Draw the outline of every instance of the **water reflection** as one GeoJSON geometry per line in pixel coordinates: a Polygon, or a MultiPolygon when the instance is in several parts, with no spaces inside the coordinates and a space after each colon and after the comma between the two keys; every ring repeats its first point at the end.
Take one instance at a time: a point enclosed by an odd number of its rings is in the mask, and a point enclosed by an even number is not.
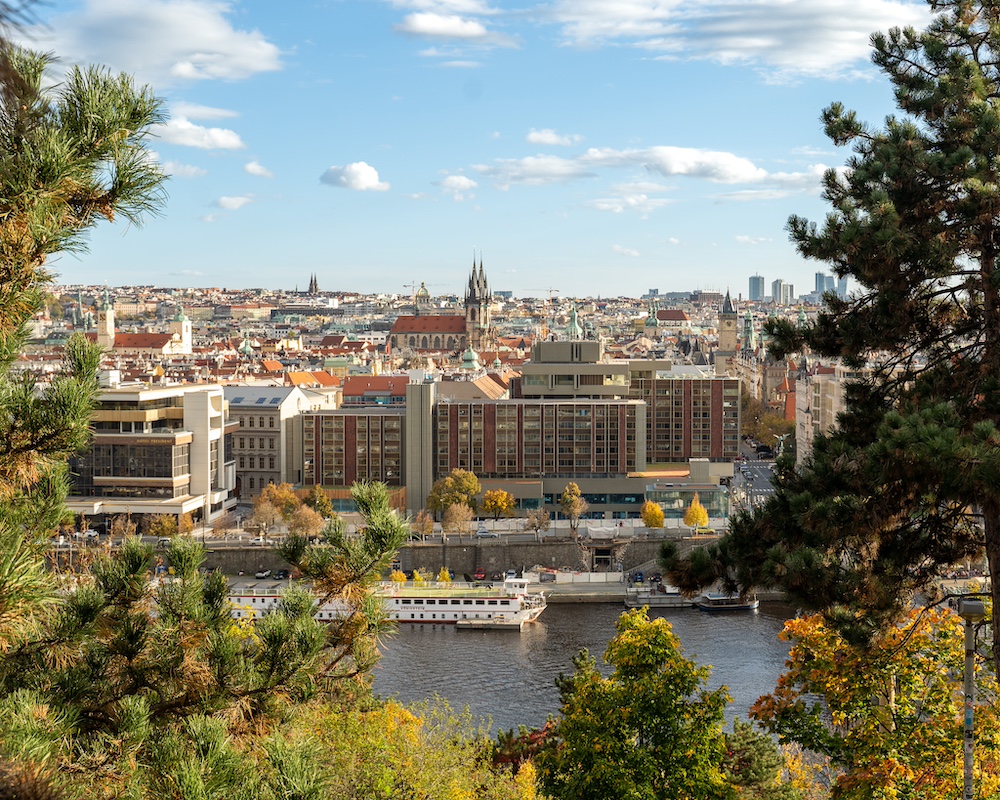
{"type": "MultiPolygon", "coordinates": [[[[401,625],[398,633],[385,644],[383,658],[375,674],[375,691],[384,696],[395,695],[405,703],[421,700],[438,693],[458,709],[468,705],[475,716],[491,717],[495,728],[510,728],[522,724],[537,727],[558,710],[559,700],[554,681],[559,672],[571,672],[573,655],[585,647],[600,661],[622,609],[618,604],[551,604],[538,622],[520,634],[498,631],[460,631],[449,625],[401,625]]],[[[664,616],[671,622],[687,657],[713,667],[710,682],[711,689],[725,683],[734,699],[727,711],[727,718],[742,717],[761,694],[771,691],[783,670],[789,647],[776,637],[791,612],[786,606],[764,604],[757,614],[709,614],[695,610],[667,609],[651,612],[651,616],[664,616]]]]}

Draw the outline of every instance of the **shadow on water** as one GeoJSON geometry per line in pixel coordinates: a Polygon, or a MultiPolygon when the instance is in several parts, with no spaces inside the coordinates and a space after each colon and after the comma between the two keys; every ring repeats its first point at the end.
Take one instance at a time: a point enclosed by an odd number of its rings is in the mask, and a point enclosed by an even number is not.
{"type": "MultiPolygon", "coordinates": [[[[396,696],[406,704],[438,694],[456,708],[468,706],[475,717],[491,717],[495,729],[541,725],[549,715],[558,712],[559,698],[554,682],[559,673],[572,671],[572,657],[582,649],[588,649],[600,662],[623,607],[617,604],[551,604],[536,624],[527,626],[521,634],[503,631],[459,631],[452,625],[403,624],[383,648],[383,657],[375,673],[374,690],[382,696],[396,696]]],[[[670,620],[687,657],[712,667],[710,688],[725,684],[734,700],[727,709],[727,719],[743,717],[759,696],[772,690],[783,669],[789,646],[777,638],[784,622],[793,612],[789,607],[764,603],[758,613],[709,614],[693,609],[662,609],[650,613],[670,620]]]]}

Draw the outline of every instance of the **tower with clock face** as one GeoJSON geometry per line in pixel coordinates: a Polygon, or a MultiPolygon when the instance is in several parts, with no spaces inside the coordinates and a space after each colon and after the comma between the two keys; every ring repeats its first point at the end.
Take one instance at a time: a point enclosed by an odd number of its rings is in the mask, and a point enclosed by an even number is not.
{"type": "Polygon", "coordinates": [[[728,290],[719,316],[718,337],[718,348],[715,354],[715,370],[717,375],[725,375],[735,368],[735,360],[737,349],[737,312],[728,290]]]}

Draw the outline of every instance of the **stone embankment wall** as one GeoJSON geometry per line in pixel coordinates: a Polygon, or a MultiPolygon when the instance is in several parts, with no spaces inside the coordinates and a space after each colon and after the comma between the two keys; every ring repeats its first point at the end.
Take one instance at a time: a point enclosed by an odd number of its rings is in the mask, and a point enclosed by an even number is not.
{"type": "MultiPolygon", "coordinates": [[[[409,544],[400,551],[399,562],[403,570],[421,569],[426,572],[436,573],[442,566],[446,566],[460,576],[466,573],[472,574],[480,567],[490,574],[515,568],[518,572],[537,566],[575,571],[584,570],[584,552],[580,545],[572,541],[530,542],[507,542],[503,539],[485,539],[443,544],[409,544]]],[[[285,562],[270,548],[256,547],[214,549],[207,553],[206,566],[210,569],[220,568],[226,574],[237,575],[241,572],[250,575],[261,569],[289,569],[290,565],[285,562]]],[[[626,573],[657,558],[661,543],[660,539],[631,542],[621,555],[623,568],[626,573]]],[[[685,553],[693,547],[707,544],[706,540],[679,540],[681,552],[685,553]]]]}

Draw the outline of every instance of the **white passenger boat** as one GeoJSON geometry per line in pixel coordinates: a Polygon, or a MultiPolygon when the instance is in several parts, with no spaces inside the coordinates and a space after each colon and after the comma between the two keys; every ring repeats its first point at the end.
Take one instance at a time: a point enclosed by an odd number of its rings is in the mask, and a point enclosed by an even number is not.
{"type": "Polygon", "coordinates": [[[686,597],[675,587],[664,585],[653,587],[645,586],[627,587],[624,602],[627,608],[638,608],[646,606],[653,608],[693,608],[697,603],[692,597],[686,597]]]}
{"type": "MultiPolygon", "coordinates": [[[[384,600],[391,619],[397,622],[455,624],[460,628],[478,629],[521,630],[525,624],[536,621],[546,606],[545,595],[529,593],[527,579],[507,578],[500,584],[482,584],[428,582],[420,584],[385,582],[377,590],[384,600]]],[[[229,598],[232,604],[232,613],[235,618],[251,618],[263,616],[276,606],[287,583],[275,580],[231,585],[229,598]]],[[[315,615],[318,620],[330,620],[341,616],[347,607],[341,600],[319,606],[315,615]]]]}
{"type": "Polygon", "coordinates": [[[757,611],[759,607],[759,601],[755,594],[741,599],[739,595],[723,593],[709,592],[702,595],[697,604],[700,610],[711,612],[748,611],[757,611]]]}
{"type": "Polygon", "coordinates": [[[497,584],[439,583],[384,583],[381,592],[386,601],[392,619],[399,622],[456,624],[460,629],[522,629],[524,625],[536,621],[546,606],[545,595],[529,593],[527,579],[510,577],[497,584]]]}

